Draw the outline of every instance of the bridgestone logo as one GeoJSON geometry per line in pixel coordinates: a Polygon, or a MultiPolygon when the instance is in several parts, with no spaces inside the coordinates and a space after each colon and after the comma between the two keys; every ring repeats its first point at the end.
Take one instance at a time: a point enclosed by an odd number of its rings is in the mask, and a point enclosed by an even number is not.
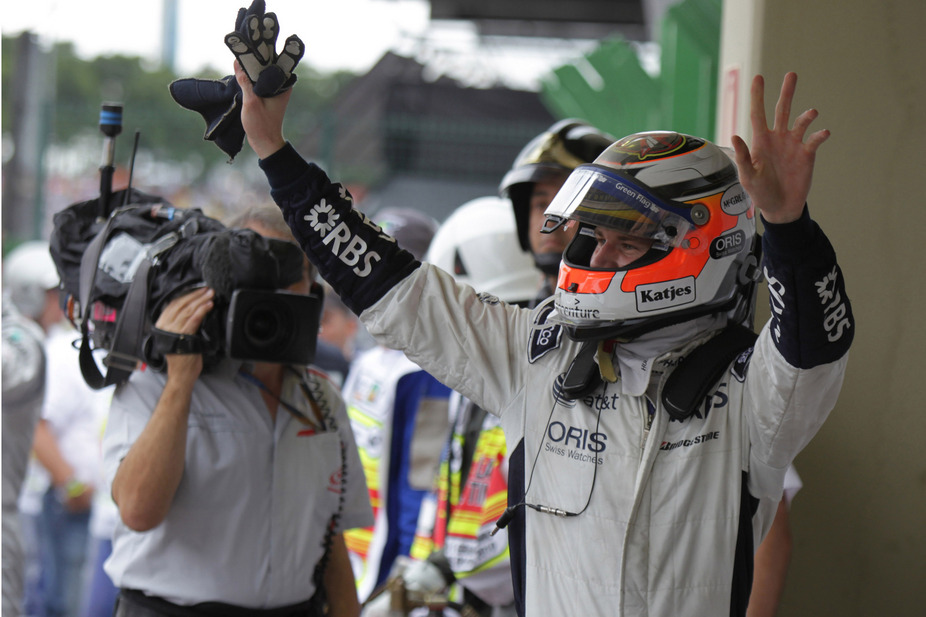
{"type": "Polygon", "coordinates": [[[636,292],[637,311],[642,312],[647,312],[660,310],[671,307],[679,306],[693,302],[696,297],[694,276],[678,280],[637,287],[636,292]]]}
{"type": "Polygon", "coordinates": [[[680,447],[685,448],[699,445],[719,439],[720,435],[720,431],[711,432],[696,436],[690,439],[686,439],[675,442],[662,442],[660,449],[662,451],[670,451],[680,447]]]}

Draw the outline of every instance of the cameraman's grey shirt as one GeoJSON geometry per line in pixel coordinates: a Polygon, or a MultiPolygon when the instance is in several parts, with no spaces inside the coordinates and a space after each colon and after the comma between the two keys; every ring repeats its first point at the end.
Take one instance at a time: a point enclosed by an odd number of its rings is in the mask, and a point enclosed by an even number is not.
{"type": "MultiPolygon", "coordinates": [[[[184,605],[215,600],[246,607],[272,608],[308,600],[313,594],[312,573],[322,554],[327,525],[343,501],[343,510],[336,531],[373,524],[365,482],[346,411],[336,387],[321,373],[311,370],[306,374],[309,387],[330,411],[327,431],[299,423],[281,407],[273,423],[257,387],[238,374],[239,363],[227,361],[201,377],[193,390],[184,473],[166,520],[153,530],[137,534],[119,523],[114,534],[113,553],[104,567],[118,587],[135,589],[184,605]],[[347,463],[342,482],[342,443],[347,463]]],[[[103,444],[107,479],[111,483],[119,464],[146,425],[162,391],[167,375],[138,370],[115,394],[103,444]]],[[[309,406],[295,376],[287,372],[281,397],[312,417],[309,406]]]]}

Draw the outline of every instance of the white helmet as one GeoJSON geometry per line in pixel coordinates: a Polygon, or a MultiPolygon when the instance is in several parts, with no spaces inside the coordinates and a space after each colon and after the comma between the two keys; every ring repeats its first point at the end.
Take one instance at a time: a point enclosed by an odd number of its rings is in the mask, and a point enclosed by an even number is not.
{"type": "Polygon", "coordinates": [[[521,251],[512,206],[507,199],[491,196],[471,200],[458,207],[441,226],[434,237],[425,260],[452,274],[458,282],[472,286],[476,291],[490,294],[508,303],[526,303],[536,295],[541,279],[541,273],[535,266],[531,255],[521,251]]]}
{"type": "Polygon", "coordinates": [[[42,314],[45,304],[46,292],[59,286],[60,278],[50,253],[48,241],[31,241],[22,244],[8,254],[3,262],[3,286],[8,289],[13,303],[21,313],[34,320],[42,314]]]}

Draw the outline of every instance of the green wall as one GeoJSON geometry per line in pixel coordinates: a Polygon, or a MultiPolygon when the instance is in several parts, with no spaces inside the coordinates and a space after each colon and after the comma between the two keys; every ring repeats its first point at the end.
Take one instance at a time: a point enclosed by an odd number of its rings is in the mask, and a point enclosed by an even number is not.
{"type": "Polygon", "coordinates": [[[546,103],[558,116],[582,118],[617,137],[644,130],[672,130],[711,138],[714,133],[721,20],[721,0],[687,0],[669,8],[661,24],[659,75],[650,75],[642,65],[634,45],[621,38],[605,40],[594,50],[575,63],[558,68],[542,84],[542,94],[546,103]]]}

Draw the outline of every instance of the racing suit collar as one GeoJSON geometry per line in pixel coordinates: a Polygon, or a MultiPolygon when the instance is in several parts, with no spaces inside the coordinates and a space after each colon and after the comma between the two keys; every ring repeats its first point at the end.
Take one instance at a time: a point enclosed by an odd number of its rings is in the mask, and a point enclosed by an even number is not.
{"type": "Polygon", "coordinates": [[[646,392],[656,360],[667,353],[687,347],[690,343],[724,327],[727,317],[718,314],[704,316],[647,333],[629,342],[615,345],[613,355],[619,368],[621,394],[628,396],[641,396],[646,392]]]}

